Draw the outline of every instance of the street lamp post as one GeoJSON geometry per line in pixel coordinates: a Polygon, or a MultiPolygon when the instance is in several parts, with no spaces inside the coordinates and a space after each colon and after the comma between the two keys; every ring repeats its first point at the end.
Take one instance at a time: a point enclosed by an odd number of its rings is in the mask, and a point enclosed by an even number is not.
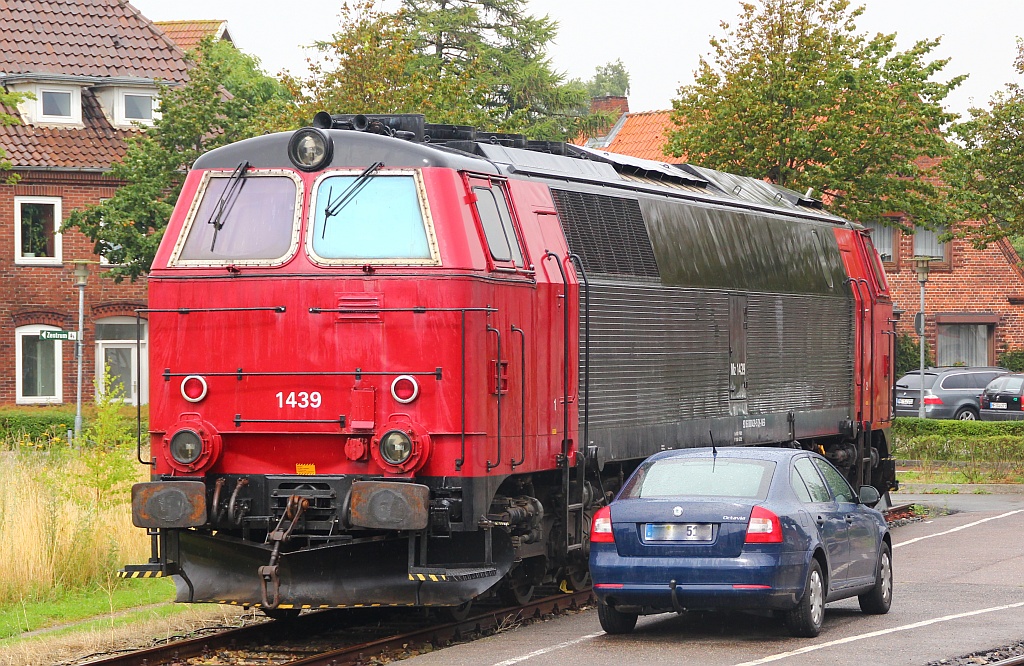
{"type": "Polygon", "coordinates": [[[928,256],[915,256],[913,259],[920,288],[920,303],[919,312],[915,320],[915,327],[920,339],[920,380],[919,418],[925,418],[924,392],[925,394],[924,377],[925,353],[925,286],[929,276],[929,263],[936,258],[928,256]]]}
{"type": "Polygon", "coordinates": [[[74,426],[76,443],[80,440],[82,425],[82,396],[83,362],[84,314],[84,294],[88,276],[88,262],[82,261],[76,261],[74,270],[75,284],[79,291],[78,323],[76,347],[77,370],[76,412],[74,426]]]}

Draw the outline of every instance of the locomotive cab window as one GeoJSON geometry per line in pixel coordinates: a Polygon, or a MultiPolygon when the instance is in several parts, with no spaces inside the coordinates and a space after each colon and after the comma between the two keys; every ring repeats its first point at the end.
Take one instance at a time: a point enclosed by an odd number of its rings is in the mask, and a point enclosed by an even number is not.
{"type": "Polygon", "coordinates": [[[510,267],[524,267],[524,260],[505,195],[503,186],[499,183],[490,183],[480,180],[471,180],[471,189],[475,199],[475,206],[486,241],[491,258],[496,265],[504,265],[510,267]]]}
{"type": "Polygon", "coordinates": [[[172,265],[264,265],[281,263],[293,253],[298,241],[298,215],[301,193],[300,182],[294,174],[282,171],[252,172],[241,166],[231,172],[209,172],[205,174],[172,257],[172,265]]]}
{"type": "Polygon", "coordinates": [[[362,172],[329,172],[317,182],[310,211],[311,223],[307,243],[313,258],[323,263],[362,264],[368,262],[391,264],[439,264],[437,248],[423,187],[418,172],[366,170],[362,172]]]}

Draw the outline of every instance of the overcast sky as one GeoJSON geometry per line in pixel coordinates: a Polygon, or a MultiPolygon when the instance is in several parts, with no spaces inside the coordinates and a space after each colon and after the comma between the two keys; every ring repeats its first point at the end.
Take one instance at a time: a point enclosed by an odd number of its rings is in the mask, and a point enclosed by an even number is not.
{"type": "MultiPolygon", "coordinates": [[[[722,34],[719,24],[721,20],[733,21],[739,13],[740,0],[528,0],[531,14],[547,14],[560,24],[558,39],[549,52],[555,67],[572,78],[591,78],[597,66],[621,58],[632,78],[629,105],[632,111],[668,109],[680,85],[690,83],[700,55],[710,53],[709,37],[722,34]]],[[[861,0],[867,10],[857,24],[863,33],[896,32],[902,50],[920,39],[943,37],[935,56],[952,59],[940,79],[966,73],[969,79],[947,98],[947,108],[963,115],[971,105],[986,105],[991,95],[1011,81],[1024,82],[1013,70],[1017,36],[1024,36],[1024,0],[861,0]]],[[[260,58],[266,71],[274,75],[284,68],[294,73],[304,73],[305,58],[313,52],[303,48],[338,31],[341,0],[299,0],[293,4],[272,0],[130,0],[147,17],[153,20],[225,19],[237,47],[260,58]]],[[[397,0],[387,0],[394,7],[397,0]]]]}

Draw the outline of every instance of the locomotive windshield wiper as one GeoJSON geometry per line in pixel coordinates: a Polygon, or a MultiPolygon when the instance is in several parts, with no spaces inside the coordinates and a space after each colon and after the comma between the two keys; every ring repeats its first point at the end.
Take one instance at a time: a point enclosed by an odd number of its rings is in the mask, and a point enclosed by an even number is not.
{"type": "Polygon", "coordinates": [[[235,169],[229,178],[224,190],[214,205],[214,209],[207,223],[215,226],[210,248],[210,252],[214,251],[218,233],[224,225],[225,217],[237,199],[241,191],[245,174],[249,167],[249,161],[242,161],[235,169]]]}
{"type": "Polygon", "coordinates": [[[363,171],[344,191],[339,194],[337,198],[332,198],[333,189],[330,190],[328,196],[328,202],[324,210],[324,224],[322,232],[322,239],[326,236],[327,220],[331,217],[338,214],[345,206],[353,200],[369,181],[374,172],[385,165],[379,161],[372,164],[363,171]]]}

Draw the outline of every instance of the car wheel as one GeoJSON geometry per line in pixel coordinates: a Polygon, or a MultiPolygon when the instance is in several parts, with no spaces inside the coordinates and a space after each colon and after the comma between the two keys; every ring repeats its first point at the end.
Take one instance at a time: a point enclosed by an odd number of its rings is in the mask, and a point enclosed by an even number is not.
{"type": "Polygon", "coordinates": [[[819,635],[823,623],[825,599],[824,581],[818,560],[812,559],[810,565],[804,593],[796,608],[787,612],[785,618],[786,625],[793,636],[813,638],[819,635]]]}
{"type": "Polygon", "coordinates": [[[609,634],[626,634],[632,632],[638,620],[638,614],[621,612],[602,602],[598,602],[598,617],[603,630],[609,634]]]}
{"type": "Polygon", "coordinates": [[[969,407],[963,407],[956,412],[954,418],[958,420],[966,420],[964,421],[978,420],[978,413],[973,408],[969,407]]]}
{"type": "Polygon", "coordinates": [[[890,545],[883,543],[879,560],[875,587],[869,592],[858,597],[861,610],[868,614],[884,614],[888,612],[892,603],[893,580],[890,545]]]}

